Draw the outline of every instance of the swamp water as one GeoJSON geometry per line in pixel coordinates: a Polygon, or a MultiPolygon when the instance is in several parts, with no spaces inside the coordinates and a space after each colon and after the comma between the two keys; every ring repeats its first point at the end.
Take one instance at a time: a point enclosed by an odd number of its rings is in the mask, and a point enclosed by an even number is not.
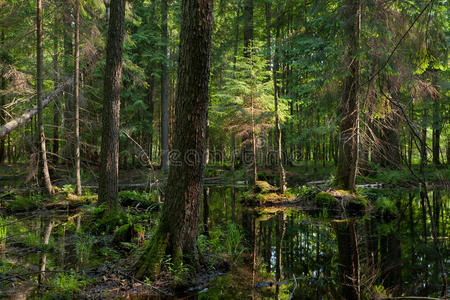
{"type": "MultiPolygon", "coordinates": [[[[244,192],[237,187],[206,187],[202,201],[199,230],[201,234],[200,243],[206,248],[214,247],[227,254],[232,263],[230,272],[217,277],[201,290],[180,299],[350,299],[356,290],[365,299],[398,295],[439,297],[442,288],[441,269],[430,231],[431,222],[418,191],[398,190],[373,190],[367,193],[375,209],[369,215],[348,221],[334,220],[332,210],[310,211],[293,207],[276,207],[260,209],[248,209],[239,204],[244,192]]],[[[101,235],[95,236],[81,232],[83,217],[78,211],[60,210],[17,214],[11,217],[2,211],[2,230],[0,234],[0,299],[32,299],[39,296],[36,286],[40,285],[58,292],[82,289],[96,274],[92,274],[92,270],[98,270],[120,256],[120,252],[107,246],[109,237],[101,235]],[[45,269],[45,278],[39,275],[45,269]]],[[[448,272],[450,248],[449,236],[450,222],[449,216],[450,194],[448,190],[434,190],[429,193],[441,254],[445,263],[444,270],[448,272]]],[[[132,299],[167,299],[171,298],[140,295],[132,299]]]]}

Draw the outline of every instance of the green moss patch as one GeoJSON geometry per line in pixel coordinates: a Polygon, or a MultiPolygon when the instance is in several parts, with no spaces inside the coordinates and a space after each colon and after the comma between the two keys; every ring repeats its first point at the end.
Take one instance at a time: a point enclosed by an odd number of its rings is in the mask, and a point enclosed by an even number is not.
{"type": "Polygon", "coordinates": [[[254,192],[257,193],[270,193],[278,191],[278,188],[271,185],[268,182],[264,181],[256,181],[255,183],[254,192]]]}

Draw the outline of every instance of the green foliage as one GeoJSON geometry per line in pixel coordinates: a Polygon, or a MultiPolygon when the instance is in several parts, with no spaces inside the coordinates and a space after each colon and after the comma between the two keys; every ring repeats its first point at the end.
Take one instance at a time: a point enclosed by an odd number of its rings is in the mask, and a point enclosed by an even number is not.
{"type": "Polygon", "coordinates": [[[317,188],[312,186],[307,186],[303,185],[301,186],[295,187],[292,191],[292,193],[296,194],[298,198],[305,201],[314,199],[316,195],[320,192],[317,188]]]}
{"type": "Polygon", "coordinates": [[[377,199],[375,203],[375,207],[376,211],[383,215],[383,214],[387,214],[396,215],[398,211],[397,207],[394,201],[386,197],[382,196],[377,199]]]}
{"type": "Polygon", "coordinates": [[[40,194],[33,194],[29,195],[24,195],[26,196],[19,195],[15,195],[15,200],[11,201],[6,202],[6,208],[9,210],[14,212],[29,211],[37,209],[41,206],[43,202],[42,197],[40,194]]]}
{"type": "Polygon", "coordinates": [[[7,231],[9,219],[7,218],[3,218],[0,214],[0,251],[5,248],[6,243],[7,231]]]}
{"type": "Polygon", "coordinates": [[[88,234],[82,233],[80,234],[76,234],[75,237],[75,250],[78,260],[82,263],[88,261],[92,253],[95,240],[95,238],[88,234]]]}
{"type": "Polygon", "coordinates": [[[175,285],[182,284],[192,270],[192,266],[191,266],[187,264],[183,263],[183,261],[178,262],[174,262],[171,256],[167,255],[162,258],[162,262],[161,263],[162,267],[168,271],[172,278],[173,282],[175,285]]]}
{"type": "Polygon", "coordinates": [[[144,191],[141,192],[134,190],[130,191],[120,191],[119,196],[121,203],[121,205],[125,207],[130,206],[135,206],[139,205],[140,207],[151,211],[160,209],[159,204],[156,199],[157,199],[158,190],[154,190],[150,193],[144,191]]]}
{"type": "Polygon", "coordinates": [[[49,296],[53,293],[60,294],[67,296],[72,296],[81,290],[85,286],[88,284],[88,281],[80,275],[72,271],[72,272],[68,273],[62,272],[55,276],[49,283],[49,285],[51,290],[52,291],[48,292],[49,296]]]}
{"type": "Polygon", "coordinates": [[[224,84],[220,87],[212,91],[211,99],[212,103],[210,107],[213,130],[220,130],[220,128],[226,128],[239,135],[242,135],[251,131],[254,124],[255,134],[261,133],[267,124],[272,121],[273,93],[273,84],[271,80],[271,73],[268,68],[268,63],[263,54],[254,48],[251,55],[248,57],[237,55],[235,65],[228,64],[224,73],[224,84]]]}
{"type": "Polygon", "coordinates": [[[220,256],[226,255],[236,261],[240,259],[242,255],[246,250],[245,242],[245,238],[241,228],[235,223],[229,222],[224,226],[220,226],[215,228],[209,232],[209,237],[200,234],[198,242],[199,244],[199,249],[201,253],[208,253],[214,258],[210,261],[212,262],[220,256]]]}

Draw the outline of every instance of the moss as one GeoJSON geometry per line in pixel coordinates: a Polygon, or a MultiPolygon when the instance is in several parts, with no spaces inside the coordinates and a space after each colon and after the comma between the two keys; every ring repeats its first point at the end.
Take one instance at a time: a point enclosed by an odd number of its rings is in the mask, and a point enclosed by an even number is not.
{"type": "Polygon", "coordinates": [[[278,190],[277,188],[269,184],[268,182],[264,181],[256,181],[255,183],[254,192],[259,193],[268,193],[273,192],[278,190]]]}
{"type": "Polygon", "coordinates": [[[112,243],[115,245],[120,245],[123,243],[131,243],[134,239],[138,238],[138,243],[143,240],[144,236],[144,229],[143,227],[139,225],[129,224],[124,224],[116,229],[113,236],[112,243]]]}
{"type": "Polygon", "coordinates": [[[167,228],[161,224],[160,224],[157,229],[146,249],[135,265],[136,273],[136,277],[139,279],[143,279],[147,277],[153,278],[160,273],[162,259],[165,254],[168,244],[170,235],[167,228]]]}
{"type": "Polygon", "coordinates": [[[263,203],[269,201],[274,201],[278,200],[283,197],[282,196],[276,193],[268,193],[264,194],[257,194],[257,198],[260,203],[263,203]]]}
{"type": "Polygon", "coordinates": [[[92,214],[89,218],[85,225],[87,227],[86,230],[96,233],[112,233],[116,228],[129,223],[132,223],[132,216],[122,211],[107,211],[103,205],[98,208],[94,210],[92,214]]]}
{"type": "Polygon", "coordinates": [[[314,199],[317,204],[321,206],[324,206],[329,207],[337,205],[337,201],[335,197],[329,193],[325,192],[319,192],[315,197],[314,199]]]}
{"type": "Polygon", "coordinates": [[[347,206],[350,210],[361,211],[365,210],[367,209],[369,205],[367,200],[363,197],[358,195],[358,196],[350,198],[347,204],[347,206]]]}

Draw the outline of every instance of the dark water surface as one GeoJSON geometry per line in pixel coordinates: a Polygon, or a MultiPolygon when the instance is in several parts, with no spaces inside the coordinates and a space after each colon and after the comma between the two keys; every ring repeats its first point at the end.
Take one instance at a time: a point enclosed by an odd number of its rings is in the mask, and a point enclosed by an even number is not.
{"type": "MultiPolygon", "coordinates": [[[[204,236],[200,238],[205,241],[223,231],[229,235],[221,246],[231,252],[237,263],[232,264],[230,272],[218,277],[199,293],[183,299],[337,299],[348,298],[344,287],[357,286],[363,299],[391,296],[424,296],[439,297],[442,288],[441,269],[431,234],[431,220],[418,191],[398,190],[373,190],[366,195],[374,205],[373,212],[361,218],[336,221],[332,211],[311,211],[288,208],[247,209],[240,204],[243,191],[236,187],[207,187],[202,200],[200,231],[204,236]],[[233,242],[239,242],[239,248],[233,248],[233,242]]],[[[0,234],[1,255],[0,268],[0,298],[19,299],[35,298],[36,281],[47,282],[39,276],[44,266],[47,277],[58,276],[58,280],[51,280],[53,289],[63,289],[77,283],[77,273],[89,277],[89,271],[105,264],[104,257],[119,257],[119,253],[108,247],[108,236],[94,236],[78,233],[84,217],[73,211],[61,210],[17,215],[12,218],[2,212],[2,228],[6,228],[6,239],[0,234]],[[50,231],[47,245],[42,245],[45,240],[45,233],[50,231]]],[[[450,247],[449,237],[450,221],[449,217],[450,195],[449,190],[435,190],[428,192],[445,270],[448,274],[450,247]]],[[[138,299],[157,299],[143,296],[138,299]]]]}

